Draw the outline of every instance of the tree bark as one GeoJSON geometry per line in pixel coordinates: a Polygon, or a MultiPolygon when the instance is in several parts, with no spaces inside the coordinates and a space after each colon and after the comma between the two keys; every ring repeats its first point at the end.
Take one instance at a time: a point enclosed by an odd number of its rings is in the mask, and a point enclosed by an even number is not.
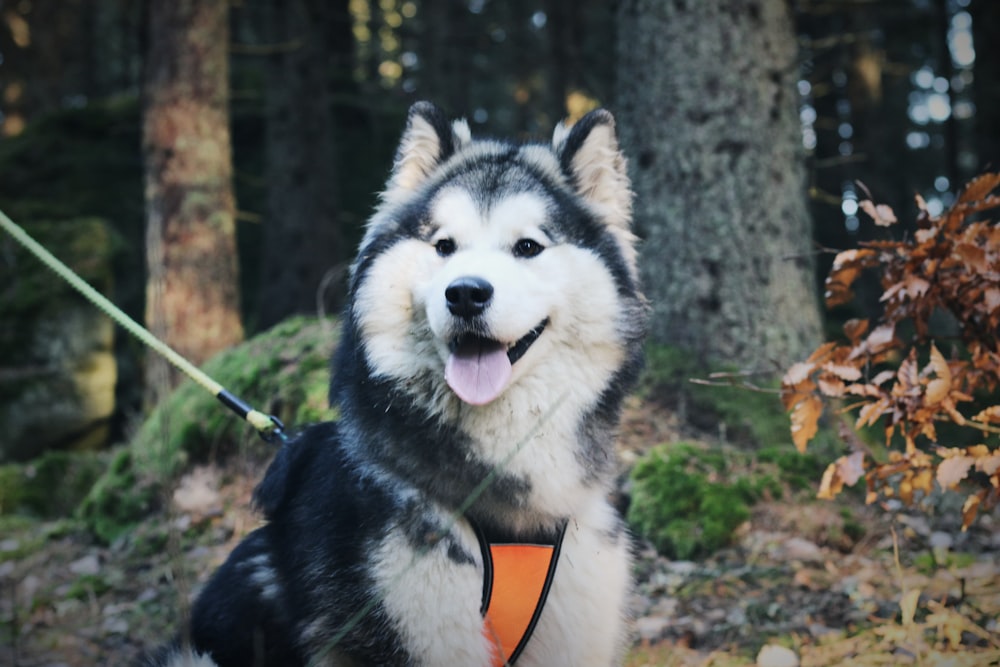
{"type": "MultiPolygon", "coordinates": [[[[148,269],[146,320],[151,331],[195,364],[202,364],[213,354],[244,339],[239,313],[238,264],[235,241],[235,215],[228,105],[228,3],[223,0],[151,0],[149,48],[146,66],[143,144],[146,167],[147,253],[148,269]]],[[[157,391],[164,382],[174,387],[180,376],[157,355],[147,356],[147,388],[157,391]]]]}
{"type": "MultiPolygon", "coordinates": [[[[294,313],[316,313],[318,293],[325,274],[345,259],[340,231],[330,89],[326,65],[331,57],[326,46],[326,33],[331,30],[334,6],[326,0],[271,0],[269,8],[270,39],[273,44],[286,46],[269,55],[267,65],[267,157],[268,215],[264,230],[259,328],[266,328],[294,313]]],[[[338,303],[332,292],[322,300],[328,311],[338,303]]]]}
{"type": "Polygon", "coordinates": [[[638,233],[645,239],[640,264],[653,311],[651,334],[654,341],[687,349],[705,363],[719,363],[773,372],[802,357],[820,341],[821,327],[811,249],[811,226],[807,208],[801,136],[796,103],[797,53],[789,8],[783,3],[734,0],[691,1],[624,0],[619,7],[618,58],[618,115],[621,138],[628,155],[636,194],[635,217],[638,233]]]}
{"type": "MultiPolygon", "coordinates": [[[[978,157],[976,173],[1000,170],[1000,88],[997,84],[1000,74],[1000,5],[994,0],[976,0],[969,5],[972,16],[973,39],[976,55],[973,67],[974,75],[974,97],[976,108],[975,122],[978,157]]],[[[953,183],[953,187],[961,187],[963,183],[953,183]]]]}

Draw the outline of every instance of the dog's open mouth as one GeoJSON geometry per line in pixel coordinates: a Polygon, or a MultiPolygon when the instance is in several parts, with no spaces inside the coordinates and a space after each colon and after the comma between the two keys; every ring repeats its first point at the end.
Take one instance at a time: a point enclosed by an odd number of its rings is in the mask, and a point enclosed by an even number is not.
{"type": "Polygon", "coordinates": [[[548,318],[511,345],[473,334],[463,334],[450,343],[451,353],[445,366],[445,380],[459,398],[472,405],[484,405],[498,397],[506,387],[512,375],[512,367],[539,337],[548,323],[548,318]]]}

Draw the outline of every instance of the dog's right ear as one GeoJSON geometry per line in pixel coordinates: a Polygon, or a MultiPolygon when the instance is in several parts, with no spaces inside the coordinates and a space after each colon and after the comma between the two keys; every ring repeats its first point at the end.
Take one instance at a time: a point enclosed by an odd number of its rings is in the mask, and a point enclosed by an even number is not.
{"type": "Polygon", "coordinates": [[[430,102],[422,101],[412,105],[408,114],[407,125],[397,150],[392,172],[384,197],[391,200],[407,194],[417,189],[437,166],[471,141],[471,134],[465,119],[450,123],[443,111],[430,102]]]}

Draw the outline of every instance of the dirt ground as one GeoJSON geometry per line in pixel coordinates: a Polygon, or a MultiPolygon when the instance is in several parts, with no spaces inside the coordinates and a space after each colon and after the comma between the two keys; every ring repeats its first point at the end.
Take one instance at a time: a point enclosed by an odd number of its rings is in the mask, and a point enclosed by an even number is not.
{"type": "MultiPolygon", "coordinates": [[[[898,507],[864,507],[855,501],[850,511],[865,528],[859,540],[844,536],[841,503],[805,500],[759,504],[731,546],[700,562],[667,561],[646,545],[637,546],[636,585],[633,601],[635,645],[626,662],[631,667],[659,665],[956,665],[1000,665],[1000,520],[983,515],[967,533],[958,532],[957,509],[941,502],[930,514],[898,507]]],[[[259,518],[249,509],[250,493],[266,462],[243,460],[191,470],[163,508],[133,532],[110,546],[98,546],[71,521],[14,524],[0,538],[0,664],[21,667],[74,667],[88,665],[128,665],[173,634],[194,594],[241,537],[258,525],[259,518]]],[[[675,427],[669,417],[632,412],[625,418],[625,461],[646,443],[667,440],[675,427]]]]}

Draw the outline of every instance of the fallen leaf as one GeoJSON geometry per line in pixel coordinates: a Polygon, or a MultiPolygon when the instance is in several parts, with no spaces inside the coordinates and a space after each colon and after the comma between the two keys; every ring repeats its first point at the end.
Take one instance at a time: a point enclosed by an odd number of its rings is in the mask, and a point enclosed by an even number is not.
{"type": "Polygon", "coordinates": [[[902,625],[906,626],[912,624],[914,619],[918,604],[921,590],[919,588],[906,591],[903,595],[900,601],[901,619],[902,625]]]}

